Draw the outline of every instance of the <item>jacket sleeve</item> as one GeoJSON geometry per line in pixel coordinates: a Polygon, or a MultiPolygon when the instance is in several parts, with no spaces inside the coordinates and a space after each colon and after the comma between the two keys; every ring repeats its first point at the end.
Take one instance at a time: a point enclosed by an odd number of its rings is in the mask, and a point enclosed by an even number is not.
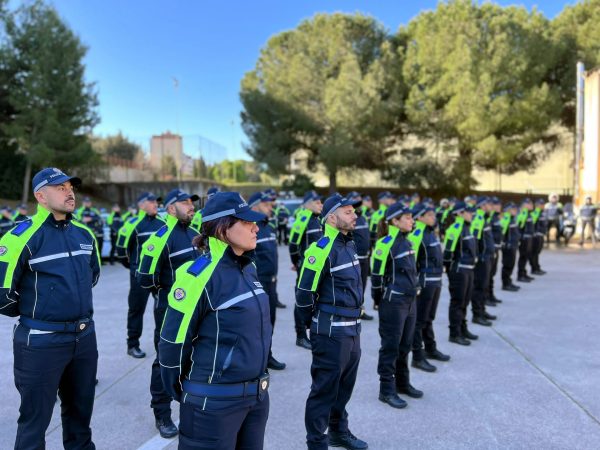
{"type": "MultiPolygon", "coordinates": [[[[19,307],[19,295],[16,289],[23,274],[27,269],[28,261],[30,254],[28,250],[24,247],[21,251],[19,255],[11,254],[11,249],[7,248],[5,252],[0,258],[0,314],[11,317],[15,317],[20,314],[19,307]],[[16,257],[16,261],[11,260],[16,257]]],[[[0,246],[2,246],[2,239],[0,239],[0,246]]]]}
{"type": "Polygon", "coordinates": [[[101,268],[101,249],[99,249],[98,244],[96,238],[92,236],[93,238],[93,246],[90,264],[92,271],[92,287],[96,286],[98,282],[100,276],[101,268]]]}
{"type": "Polygon", "coordinates": [[[290,241],[289,244],[289,251],[292,264],[299,269],[298,265],[300,258],[300,250],[299,245],[290,241]]]}
{"type": "Polygon", "coordinates": [[[322,270],[313,270],[309,267],[310,263],[308,259],[305,259],[302,266],[296,291],[296,302],[297,310],[300,315],[302,323],[308,327],[310,325],[314,305],[315,295],[322,278],[322,270]]]}
{"type": "MultiPolygon", "coordinates": [[[[176,400],[180,402],[182,391],[182,380],[189,370],[193,348],[192,343],[197,334],[198,327],[208,310],[205,289],[195,305],[189,305],[189,313],[182,313],[180,303],[178,310],[171,306],[172,291],[169,295],[169,305],[166,311],[160,334],[158,346],[158,351],[161,376],[166,392],[176,400]],[[189,314],[189,323],[188,321],[186,315],[189,314]]],[[[187,301],[195,301],[193,298],[187,301]]]]}

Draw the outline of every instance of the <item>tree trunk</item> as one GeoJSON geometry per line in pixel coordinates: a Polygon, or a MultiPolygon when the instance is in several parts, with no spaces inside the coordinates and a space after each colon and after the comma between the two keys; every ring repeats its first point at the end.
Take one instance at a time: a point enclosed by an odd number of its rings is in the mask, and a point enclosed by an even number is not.
{"type": "Polygon", "coordinates": [[[459,160],[457,163],[457,174],[459,175],[458,184],[458,190],[462,195],[466,195],[471,193],[472,185],[472,149],[462,146],[459,142],[459,149],[458,147],[459,156],[459,160]]]}
{"type": "Polygon", "coordinates": [[[337,169],[333,169],[329,171],[329,184],[330,182],[329,189],[329,194],[332,194],[336,192],[337,188],[337,169]]]}
{"type": "Polygon", "coordinates": [[[22,197],[21,202],[23,203],[27,203],[29,195],[29,191],[31,178],[32,165],[31,161],[27,160],[26,165],[23,183],[22,197]]]}

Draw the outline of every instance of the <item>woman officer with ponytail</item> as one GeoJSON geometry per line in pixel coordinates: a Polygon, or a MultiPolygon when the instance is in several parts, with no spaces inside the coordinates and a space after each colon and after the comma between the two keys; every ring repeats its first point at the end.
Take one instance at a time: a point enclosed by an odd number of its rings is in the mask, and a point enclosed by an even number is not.
{"type": "Polygon", "coordinates": [[[211,197],[203,209],[202,234],[194,239],[194,244],[204,253],[201,257],[180,267],[168,298],[168,307],[162,327],[159,351],[162,378],[166,389],[180,404],[180,426],[179,449],[203,448],[210,449],[262,449],[269,408],[267,364],[272,332],[269,309],[269,300],[258,280],[256,269],[249,254],[256,246],[258,228],[256,222],[264,219],[264,215],[253,211],[237,192],[220,192],[211,197]]]}
{"type": "Polygon", "coordinates": [[[414,333],[416,317],[416,298],[419,286],[414,251],[406,236],[412,229],[414,223],[410,209],[398,201],[385,211],[385,220],[379,221],[378,238],[372,258],[372,296],[379,312],[379,331],[381,338],[381,347],[379,352],[378,373],[380,377],[380,387],[379,400],[395,408],[404,408],[408,404],[399,397],[398,392],[413,398],[421,398],[424,393],[411,386],[409,378],[408,355],[411,349],[414,333]]]}

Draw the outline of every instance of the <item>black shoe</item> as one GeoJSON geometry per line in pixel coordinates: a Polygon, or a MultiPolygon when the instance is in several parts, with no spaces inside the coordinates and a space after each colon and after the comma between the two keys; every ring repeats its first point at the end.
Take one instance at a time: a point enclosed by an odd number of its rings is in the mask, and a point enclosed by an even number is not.
{"type": "Polygon", "coordinates": [[[268,360],[268,365],[266,366],[270,369],[277,370],[283,370],[286,368],[286,364],[278,361],[272,356],[270,356],[268,360]]]}
{"type": "Polygon", "coordinates": [[[462,336],[470,340],[477,340],[479,336],[472,333],[467,329],[464,329],[462,332],[462,336]]]}
{"type": "Polygon", "coordinates": [[[284,309],[288,306],[282,303],[278,300],[277,299],[276,307],[279,308],[284,309]]]}
{"type": "Polygon", "coordinates": [[[364,441],[360,440],[349,431],[345,433],[343,433],[328,431],[328,445],[332,447],[341,447],[350,450],[364,450],[368,449],[368,444],[364,441]]]}
{"type": "Polygon", "coordinates": [[[142,351],[139,347],[132,347],[127,350],[127,354],[133,357],[138,359],[143,358],[146,356],[146,353],[142,351]]]}
{"type": "Polygon", "coordinates": [[[426,372],[430,372],[430,373],[434,372],[438,369],[437,368],[431,364],[425,359],[413,359],[412,362],[412,367],[422,370],[426,372]]]}
{"type": "Polygon", "coordinates": [[[517,291],[520,290],[521,287],[517,285],[513,284],[510,285],[514,288],[516,288],[517,291]]]}
{"type": "Polygon", "coordinates": [[[406,407],[407,406],[407,402],[401,399],[397,394],[385,395],[381,393],[379,395],[379,400],[385,403],[386,403],[394,408],[401,409],[406,407]]]}
{"type": "Polygon", "coordinates": [[[532,271],[532,274],[537,275],[545,275],[547,272],[540,269],[532,271]]]}
{"type": "Polygon", "coordinates": [[[497,320],[497,316],[490,314],[486,312],[485,311],[483,317],[487,320],[494,321],[492,320],[497,320]]]}
{"type": "MultiPolygon", "coordinates": [[[[493,323],[489,321],[484,318],[485,317],[479,316],[474,316],[472,320],[473,323],[483,326],[491,326],[492,324],[493,323]]],[[[466,335],[467,339],[468,338],[470,337],[466,335]]]]}
{"type": "Polygon", "coordinates": [[[517,281],[520,282],[529,283],[531,280],[530,281],[529,277],[523,276],[518,276],[517,281]]]}
{"type": "Polygon", "coordinates": [[[536,278],[526,275],[525,274],[525,278],[530,281],[534,281],[535,279],[536,278]]]}
{"type": "Polygon", "coordinates": [[[360,319],[363,320],[370,321],[374,319],[373,316],[372,316],[368,314],[363,310],[361,314],[360,319]]]}
{"type": "Polygon", "coordinates": [[[467,346],[471,345],[471,343],[469,340],[462,336],[450,336],[449,338],[449,342],[452,342],[460,345],[467,346]]]}
{"type": "Polygon", "coordinates": [[[423,392],[415,388],[411,385],[409,384],[408,386],[402,387],[398,387],[397,385],[397,392],[408,396],[415,399],[423,397],[423,392]]]}
{"type": "Polygon", "coordinates": [[[448,355],[444,354],[438,350],[430,351],[432,352],[426,351],[426,354],[427,358],[434,360],[445,362],[449,361],[452,358],[448,355]]]}
{"type": "Polygon", "coordinates": [[[163,419],[156,419],[155,425],[159,432],[162,437],[167,439],[175,437],[178,433],[178,429],[173,422],[170,417],[163,419]]]}
{"type": "Polygon", "coordinates": [[[485,303],[486,306],[495,307],[497,306],[496,303],[491,300],[486,300],[485,303]]]}
{"type": "Polygon", "coordinates": [[[297,337],[296,341],[296,345],[305,349],[309,350],[313,349],[312,348],[310,341],[305,337],[297,337]]]}
{"type": "Polygon", "coordinates": [[[507,285],[502,287],[502,290],[512,292],[517,292],[519,289],[519,287],[514,285],[507,285]]]}
{"type": "Polygon", "coordinates": [[[499,299],[494,296],[495,297],[491,297],[490,300],[494,303],[499,304],[497,303],[502,303],[502,300],[499,299]]]}

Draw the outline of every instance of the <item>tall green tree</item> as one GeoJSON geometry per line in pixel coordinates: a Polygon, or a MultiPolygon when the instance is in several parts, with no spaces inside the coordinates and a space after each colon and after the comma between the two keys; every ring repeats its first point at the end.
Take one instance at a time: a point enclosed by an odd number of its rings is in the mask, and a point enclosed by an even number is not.
{"type": "Polygon", "coordinates": [[[129,161],[133,161],[142,150],[140,146],[130,140],[120,132],[119,133],[101,138],[97,138],[93,140],[93,146],[99,153],[129,161]]]}
{"type": "Polygon", "coordinates": [[[373,19],[359,14],[347,15],[339,14],[320,14],[301,23],[296,29],[278,34],[270,39],[262,50],[254,70],[247,73],[242,81],[241,100],[243,104],[242,125],[251,142],[247,150],[254,159],[267,165],[274,172],[286,172],[290,155],[299,150],[307,150],[310,164],[321,163],[329,173],[331,191],[336,189],[338,171],[343,168],[375,168],[382,165],[385,141],[399,121],[402,108],[401,80],[389,69],[400,63],[395,41],[391,40],[382,25],[373,19]]]}
{"type": "Polygon", "coordinates": [[[436,10],[422,13],[411,21],[399,34],[406,35],[407,47],[403,73],[410,88],[406,105],[406,111],[412,130],[429,137],[434,137],[448,143],[456,156],[452,174],[461,191],[468,191],[474,184],[471,174],[473,168],[498,169],[505,173],[531,168],[552,148],[551,143],[557,141],[557,136],[548,135],[548,129],[560,114],[559,95],[548,81],[560,56],[554,44],[549,21],[538,11],[529,12],[521,7],[503,7],[490,3],[479,4],[468,0],[455,0],[447,3],[440,3],[436,10]],[[548,144],[539,146],[532,145],[541,142],[548,144]]]}
{"type": "Polygon", "coordinates": [[[22,200],[27,201],[32,169],[50,165],[55,165],[67,170],[90,163],[95,157],[88,135],[98,120],[96,113],[97,99],[93,84],[86,82],[83,59],[87,51],[78,38],[61,19],[55,9],[38,0],[21,7],[14,13],[6,17],[7,46],[4,50],[7,58],[4,63],[15,73],[14,83],[7,98],[15,112],[10,121],[2,126],[4,134],[16,145],[19,152],[25,156],[26,165],[23,180],[22,200]]]}

